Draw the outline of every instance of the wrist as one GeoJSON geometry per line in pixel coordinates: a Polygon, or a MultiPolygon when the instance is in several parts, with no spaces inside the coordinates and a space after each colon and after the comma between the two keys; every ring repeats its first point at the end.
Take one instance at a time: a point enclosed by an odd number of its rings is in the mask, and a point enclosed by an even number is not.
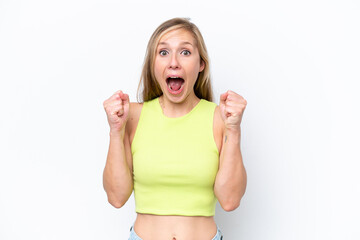
{"type": "Polygon", "coordinates": [[[224,132],[225,142],[231,142],[237,144],[241,143],[240,142],[241,134],[241,129],[239,128],[226,128],[224,132]]]}
{"type": "Polygon", "coordinates": [[[236,126],[238,127],[225,127],[225,132],[224,130],[225,134],[227,134],[239,135],[241,134],[241,130],[240,126],[236,126]]]}
{"type": "Polygon", "coordinates": [[[125,128],[121,129],[110,129],[110,130],[109,134],[111,138],[113,137],[118,138],[119,138],[119,137],[123,139],[125,134],[125,128]]]}

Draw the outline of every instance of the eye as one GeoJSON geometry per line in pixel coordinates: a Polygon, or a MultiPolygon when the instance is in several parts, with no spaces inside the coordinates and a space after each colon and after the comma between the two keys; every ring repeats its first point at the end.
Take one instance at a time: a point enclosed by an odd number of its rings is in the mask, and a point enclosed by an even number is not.
{"type": "Polygon", "coordinates": [[[185,50],[181,52],[183,55],[190,55],[191,54],[190,51],[186,50],[185,50]]]}
{"type": "Polygon", "coordinates": [[[164,56],[168,54],[168,52],[164,50],[162,50],[158,53],[162,56],[164,56]]]}

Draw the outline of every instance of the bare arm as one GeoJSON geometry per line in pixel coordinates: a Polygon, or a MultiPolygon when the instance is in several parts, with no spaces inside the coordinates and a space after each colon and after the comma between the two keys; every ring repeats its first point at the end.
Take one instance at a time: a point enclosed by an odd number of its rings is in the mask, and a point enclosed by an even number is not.
{"type": "Polygon", "coordinates": [[[122,207],[127,201],[131,194],[133,190],[133,179],[132,170],[127,161],[126,156],[126,146],[130,146],[128,134],[123,134],[116,132],[110,132],[110,141],[108,153],[106,163],[103,174],[103,185],[105,190],[107,194],[109,203],[115,207],[118,208],[122,207]]]}
{"type": "Polygon", "coordinates": [[[240,205],[240,201],[245,192],[247,181],[246,171],[244,166],[240,148],[240,137],[241,133],[240,128],[238,131],[234,130],[225,130],[223,139],[222,150],[220,156],[220,161],[219,170],[217,174],[215,183],[214,188],[215,193],[223,209],[227,211],[231,211],[235,209],[240,205]]]}
{"type": "Polygon", "coordinates": [[[107,116],[110,128],[110,140],[106,164],[103,173],[103,185],[107,195],[109,203],[115,207],[118,208],[122,207],[127,201],[133,190],[132,158],[130,147],[129,135],[130,129],[129,124],[127,124],[130,114],[130,105],[129,96],[119,91],[115,93],[108,99],[104,102],[104,106],[107,116]]]}
{"type": "Polygon", "coordinates": [[[240,205],[240,201],[245,192],[247,183],[247,177],[245,168],[243,162],[240,146],[241,130],[240,125],[243,113],[247,104],[246,100],[241,96],[232,91],[228,91],[220,96],[220,113],[223,121],[222,124],[223,133],[219,167],[214,186],[214,191],[222,207],[226,211],[231,211],[236,209],[240,205]]]}

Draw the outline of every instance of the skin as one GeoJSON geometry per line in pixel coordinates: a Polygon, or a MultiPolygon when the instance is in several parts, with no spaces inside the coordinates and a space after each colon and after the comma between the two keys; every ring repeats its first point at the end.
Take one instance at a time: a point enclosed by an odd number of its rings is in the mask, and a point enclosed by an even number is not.
{"type": "Polygon", "coordinates": [[[198,74],[204,69],[204,63],[200,60],[200,56],[195,41],[190,32],[180,29],[169,32],[160,39],[155,59],[154,70],[156,79],[162,90],[163,94],[160,98],[160,102],[162,103],[164,114],[169,117],[178,117],[183,115],[190,111],[200,100],[195,94],[193,90],[198,74]],[[176,95],[171,94],[167,89],[166,77],[170,75],[175,75],[180,76],[185,80],[184,85],[184,89],[180,94],[176,95]]]}
{"type": "MultiPolygon", "coordinates": [[[[164,114],[168,117],[180,117],[191,111],[194,106],[201,100],[196,97],[193,89],[198,73],[204,69],[204,65],[201,61],[194,39],[190,33],[181,29],[169,32],[162,37],[158,46],[154,69],[156,78],[163,91],[160,101],[164,114]],[[185,79],[184,88],[180,95],[172,95],[167,89],[166,78],[168,74],[180,75],[185,79]]],[[[220,105],[215,108],[213,129],[214,139],[220,154],[219,167],[214,186],[214,192],[225,212],[235,210],[239,205],[246,188],[246,173],[243,163],[240,148],[240,138],[241,134],[240,123],[247,103],[243,97],[230,90],[220,95],[220,105]]],[[[115,207],[120,208],[126,203],[133,190],[131,145],[133,140],[143,104],[132,102],[130,103],[128,95],[119,91],[104,102],[104,107],[107,114],[110,127],[110,143],[107,161],[104,171],[104,188],[107,193],[109,202],[115,207]]],[[[193,216],[166,216],[137,213],[137,217],[134,226],[135,233],[145,240],[210,240],[216,235],[216,224],[213,217],[193,216]]]]}

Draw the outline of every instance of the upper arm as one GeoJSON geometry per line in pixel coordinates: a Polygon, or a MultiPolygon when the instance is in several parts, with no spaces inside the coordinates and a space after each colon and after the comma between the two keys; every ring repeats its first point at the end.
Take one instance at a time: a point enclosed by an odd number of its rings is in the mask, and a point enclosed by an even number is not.
{"type": "Polygon", "coordinates": [[[133,173],[133,163],[131,149],[129,133],[129,129],[128,124],[126,126],[124,140],[125,155],[127,163],[131,173],[133,173]]]}
{"type": "Polygon", "coordinates": [[[218,148],[219,154],[220,156],[221,154],[221,153],[223,142],[224,127],[225,128],[224,122],[221,117],[220,108],[219,106],[216,106],[214,114],[213,129],[215,142],[218,148]]]}
{"type": "Polygon", "coordinates": [[[125,149],[125,154],[128,166],[132,174],[133,172],[133,161],[131,147],[132,140],[134,136],[139,119],[143,103],[130,102],[129,115],[129,117],[125,127],[124,145],[125,149]]]}

